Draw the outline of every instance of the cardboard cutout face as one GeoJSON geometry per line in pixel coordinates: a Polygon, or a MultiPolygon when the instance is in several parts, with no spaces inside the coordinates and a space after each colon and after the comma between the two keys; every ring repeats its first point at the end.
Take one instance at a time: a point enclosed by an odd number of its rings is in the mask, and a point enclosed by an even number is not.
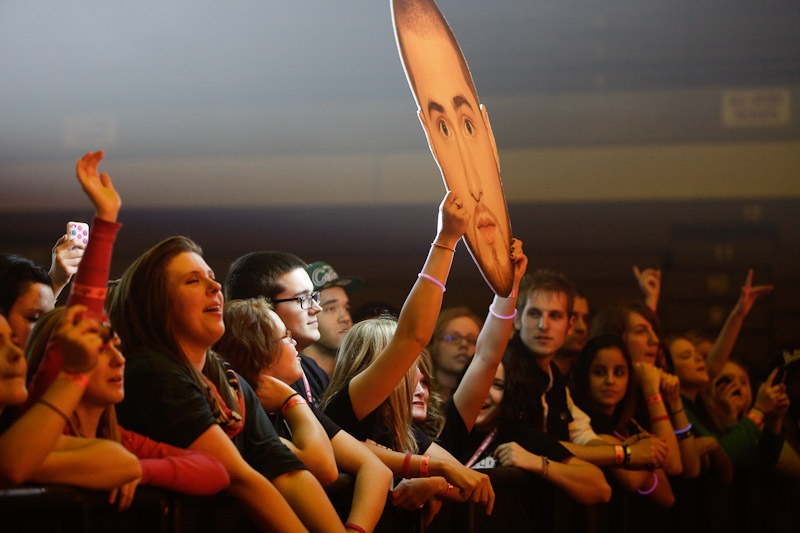
{"type": "Polygon", "coordinates": [[[510,293],[513,281],[513,270],[510,258],[511,230],[506,203],[500,179],[499,159],[486,108],[480,104],[467,66],[460,49],[449,27],[434,3],[428,0],[393,0],[393,17],[399,53],[411,88],[417,102],[419,119],[426,133],[431,151],[441,171],[447,189],[455,192],[472,215],[464,237],[468,248],[484,278],[496,294],[505,297],[510,293]]]}

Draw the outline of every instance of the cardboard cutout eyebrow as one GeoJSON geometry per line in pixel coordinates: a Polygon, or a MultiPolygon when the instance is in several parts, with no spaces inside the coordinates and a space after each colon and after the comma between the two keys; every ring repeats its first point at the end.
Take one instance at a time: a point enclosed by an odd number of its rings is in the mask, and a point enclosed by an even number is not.
{"type": "Polygon", "coordinates": [[[417,104],[417,112],[433,156],[439,167],[447,189],[455,192],[471,216],[464,238],[468,249],[484,278],[495,293],[503,297],[509,296],[513,283],[513,268],[510,258],[511,228],[500,176],[499,159],[486,108],[480,104],[469,69],[453,33],[437,6],[431,0],[391,0],[393,21],[398,50],[410,87],[417,104]]]}

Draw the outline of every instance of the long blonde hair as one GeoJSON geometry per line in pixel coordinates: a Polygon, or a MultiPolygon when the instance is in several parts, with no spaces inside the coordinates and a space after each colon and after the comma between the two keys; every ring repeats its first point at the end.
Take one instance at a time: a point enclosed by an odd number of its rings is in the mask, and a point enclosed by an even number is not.
{"type": "MultiPolygon", "coordinates": [[[[322,402],[323,409],[327,406],[332,396],[344,387],[347,382],[366,369],[390,342],[396,330],[397,322],[393,318],[382,316],[357,323],[346,334],[341,344],[329,386],[322,402]]],[[[416,373],[416,366],[412,365],[388,397],[377,410],[380,417],[394,438],[393,448],[397,451],[417,453],[417,445],[413,433],[411,410],[414,390],[413,385],[416,373]]]]}

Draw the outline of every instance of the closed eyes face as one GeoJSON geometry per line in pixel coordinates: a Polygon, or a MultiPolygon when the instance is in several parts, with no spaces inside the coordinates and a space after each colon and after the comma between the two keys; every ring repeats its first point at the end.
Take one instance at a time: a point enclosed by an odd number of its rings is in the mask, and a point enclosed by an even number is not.
{"type": "Polygon", "coordinates": [[[626,328],[623,334],[623,339],[634,363],[639,362],[655,364],[658,354],[659,338],[649,321],[637,312],[630,312],[626,320],[626,328]]]}
{"type": "Polygon", "coordinates": [[[687,386],[696,387],[705,385],[709,380],[708,374],[703,357],[697,351],[692,343],[688,339],[678,338],[673,341],[669,348],[672,357],[675,373],[678,377],[682,386],[687,386]]]}
{"type": "Polygon", "coordinates": [[[14,340],[20,348],[24,348],[31,331],[40,317],[54,308],[55,300],[51,286],[40,283],[31,283],[28,287],[15,301],[8,313],[8,322],[14,334],[14,340]]]}
{"type": "Polygon", "coordinates": [[[221,286],[216,280],[213,272],[202,257],[193,252],[184,252],[175,256],[167,265],[165,271],[172,301],[173,333],[179,345],[188,352],[203,353],[223,335],[224,331],[223,313],[222,312],[224,300],[221,290],[221,286]]]}

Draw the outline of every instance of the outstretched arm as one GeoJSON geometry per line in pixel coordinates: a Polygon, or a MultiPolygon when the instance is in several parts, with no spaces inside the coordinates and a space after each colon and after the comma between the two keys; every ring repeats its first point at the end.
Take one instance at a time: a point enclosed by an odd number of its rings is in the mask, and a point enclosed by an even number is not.
{"type": "Polygon", "coordinates": [[[738,337],[744,319],[750,311],[754,303],[761,296],[769,293],[775,288],[771,285],[752,286],[753,270],[749,269],[744,286],[741,289],[739,300],[729,315],[707,358],[706,364],[709,375],[712,381],[720,372],[728,359],[738,337]]]}
{"type": "Polygon", "coordinates": [[[470,216],[454,192],[448,192],[440,206],[438,233],[431,247],[425,264],[402,308],[394,335],[389,343],[369,367],[351,380],[349,392],[356,417],[361,420],[383,403],[400,381],[430,340],[441,306],[443,292],[452,261],[456,244],[463,234],[470,216]]]}
{"type": "Polygon", "coordinates": [[[483,327],[478,337],[475,355],[454,395],[454,403],[468,431],[471,431],[488,393],[504,353],[513,329],[513,319],[516,315],[516,307],[519,283],[527,268],[527,258],[522,250],[522,242],[513,238],[511,249],[511,259],[514,265],[514,279],[511,294],[506,299],[495,295],[483,327]]]}

